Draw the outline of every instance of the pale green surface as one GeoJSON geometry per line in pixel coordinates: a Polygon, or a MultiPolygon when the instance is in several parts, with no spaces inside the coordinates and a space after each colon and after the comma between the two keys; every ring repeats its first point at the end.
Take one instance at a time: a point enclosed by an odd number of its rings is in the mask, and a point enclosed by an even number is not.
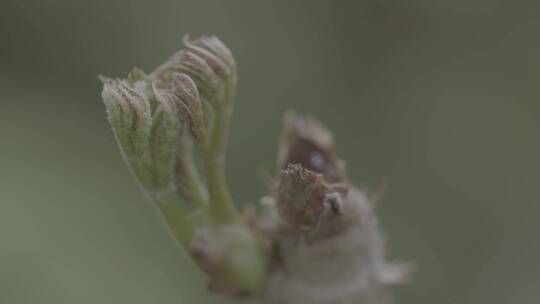
{"type": "Polygon", "coordinates": [[[359,183],[373,186],[384,177],[390,184],[380,212],[393,256],[416,261],[420,268],[413,284],[400,290],[403,304],[439,303],[474,304],[538,303],[540,279],[539,205],[540,173],[540,59],[540,6],[530,1],[383,1],[219,1],[133,1],[1,0],[0,5],[0,209],[0,303],[82,304],[220,303],[205,294],[203,277],[171,241],[151,204],[145,201],[121,160],[105,118],[97,75],[124,76],[134,64],[149,70],[178,48],[184,32],[217,34],[232,48],[239,62],[239,84],[237,110],[233,120],[228,169],[233,195],[241,203],[253,202],[267,190],[255,171],[261,167],[272,171],[281,114],[290,107],[320,117],[336,132],[339,154],[348,160],[350,176],[359,183]]]}

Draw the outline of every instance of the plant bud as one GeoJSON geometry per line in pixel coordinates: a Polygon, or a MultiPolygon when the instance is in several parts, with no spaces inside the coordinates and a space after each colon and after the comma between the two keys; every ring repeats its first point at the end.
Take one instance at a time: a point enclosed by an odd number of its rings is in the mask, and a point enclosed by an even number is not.
{"type": "Polygon", "coordinates": [[[222,80],[207,63],[207,62],[196,54],[190,51],[184,50],[181,55],[179,64],[175,66],[172,73],[182,73],[188,75],[195,83],[202,97],[213,105],[219,105],[219,101],[222,97],[223,93],[223,82],[222,80]]]}
{"type": "Polygon", "coordinates": [[[203,105],[199,95],[199,91],[195,83],[188,75],[181,73],[175,73],[172,77],[171,82],[171,88],[182,102],[188,114],[188,118],[190,123],[191,134],[195,139],[199,139],[199,137],[203,136],[202,132],[206,132],[206,125],[203,105]]]}
{"type": "Polygon", "coordinates": [[[150,139],[149,150],[148,156],[151,163],[154,177],[155,189],[162,191],[167,191],[173,184],[174,171],[177,145],[180,134],[181,121],[180,123],[177,107],[180,102],[177,96],[172,91],[157,88],[154,82],[152,89],[157,103],[152,118],[152,135],[150,139]]]}
{"type": "Polygon", "coordinates": [[[145,92],[145,86],[143,82],[136,82],[132,83],[126,80],[114,79],[107,79],[103,78],[104,82],[102,97],[107,109],[109,121],[126,157],[131,160],[136,160],[144,155],[150,136],[151,124],[152,123],[150,102],[145,92]]]}
{"type": "Polygon", "coordinates": [[[171,80],[172,87],[176,94],[184,101],[190,105],[194,103],[200,103],[199,92],[197,86],[193,80],[187,75],[182,73],[174,73],[171,80]]]}
{"type": "Polygon", "coordinates": [[[130,73],[128,75],[127,80],[130,82],[142,81],[146,79],[146,77],[147,77],[145,73],[142,69],[135,67],[134,67],[130,73]]]}
{"type": "Polygon", "coordinates": [[[196,41],[196,44],[212,53],[220,59],[229,67],[232,72],[236,72],[236,63],[232,53],[220,39],[214,36],[204,36],[196,41]]]}
{"type": "Polygon", "coordinates": [[[150,87],[144,79],[144,72],[135,69],[129,76],[131,80],[103,78],[104,86],[102,94],[107,110],[110,122],[125,158],[134,173],[147,193],[154,194],[168,190],[173,184],[173,176],[176,153],[176,147],[180,132],[180,118],[178,109],[181,102],[178,96],[173,91],[159,88],[154,81],[150,87]]]}
{"type": "Polygon", "coordinates": [[[223,102],[225,98],[225,92],[226,86],[229,90],[228,95],[236,83],[236,67],[234,59],[230,51],[220,40],[215,37],[202,37],[198,39],[192,39],[186,35],[183,39],[186,48],[177,52],[165,63],[156,69],[152,76],[166,83],[170,82],[176,73],[182,73],[187,75],[193,80],[201,95],[202,100],[207,101],[218,111],[224,107],[223,102]]]}
{"type": "Polygon", "coordinates": [[[215,73],[223,78],[229,77],[232,72],[231,67],[226,64],[223,60],[210,50],[206,49],[201,45],[199,41],[192,41],[189,35],[185,35],[183,39],[184,44],[188,50],[194,53],[204,60],[212,68],[215,73]]]}

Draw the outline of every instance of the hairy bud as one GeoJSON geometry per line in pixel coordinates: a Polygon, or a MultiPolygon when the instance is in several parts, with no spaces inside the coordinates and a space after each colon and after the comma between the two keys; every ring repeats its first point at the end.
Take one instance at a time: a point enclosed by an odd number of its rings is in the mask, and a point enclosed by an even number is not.
{"type": "Polygon", "coordinates": [[[150,186],[151,182],[151,172],[146,164],[145,159],[151,134],[152,122],[152,117],[150,101],[145,91],[145,85],[141,82],[131,82],[127,80],[102,78],[104,84],[102,94],[103,100],[107,108],[108,118],[123,154],[132,170],[141,182],[144,187],[150,186]]]}
{"type": "Polygon", "coordinates": [[[180,135],[181,122],[180,122],[177,108],[181,103],[177,96],[171,91],[160,89],[154,83],[152,88],[156,103],[156,107],[152,116],[152,134],[149,146],[148,155],[153,171],[155,188],[165,191],[172,186],[175,160],[177,146],[180,135]]]}
{"type": "Polygon", "coordinates": [[[233,72],[234,66],[226,64],[224,57],[228,56],[223,53],[228,51],[230,55],[230,51],[222,49],[216,50],[211,49],[204,45],[201,41],[204,37],[200,39],[195,41],[191,40],[190,35],[185,35],[183,41],[188,50],[194,53],[204,60],[212,69],[215,73],[223,78],[229,77],[233,72]]]}
{"type": "Polygon", "coordinates": [[[168,81],[173,78],[175,73],[182,73],[188,75],[195,83],[203,99],[208,102],[220,112],[224,107],[224,101],[227,94],[226,90],[231,90],[236,83],[236,67],[234,59],[230,51],[220,40],[215,37],[202,37],[198,39],[191,39],[187,34],[183,39],[186,49],[181,50],[176,53],[164,64],[156,69],[153,75],[158,78],[168,81]]]}
{"type": "Polygon", "coordinates": [[[175,91],[179,96],[183,100],[190,104],[195,103],[200,103],[199,91],[197,86],[195,83],[188,75],[180,73],[175,73],[177,74],[173,74],[171,81],[173,87],[175,91]]]}
{"type": "Polygon", "coordinates": [[[194,139],[200,142],[205,140],[207,131],[207,127],[203,105],[200,97],[198,88],[193,79],[186,74],[180,73],[176,73],[171,76],[170,86],[178,98],[182,101],[183,107],[187,113],[187,117],[189,122],[191,133],[194,139]]]}
{"type": "Polygon", "coordinates": [[[203,36],[194,43],[201,47],[205,49],[212,53],[224,62],[228,66],[232,73],[235,73],[236,67],[236,63],[232,53],[220,39],[215,36],[203,36]]]}
{"type": "Polygon", "coordinates": [[[144,77],[144,73],[139,70],[134,70],[127,79],[112,79],[102,78],[104,85],[102,93],[103,100],[106,106],[109,120],[127,162],[147,193],[151,195],[158,195],[158,192],[167,191],[172,182],[175,157],[175,150],[179,135],[180,122],[177,108],[178,98],[171,92],[157,87],[154,82],[150,87],[144,77]]]}

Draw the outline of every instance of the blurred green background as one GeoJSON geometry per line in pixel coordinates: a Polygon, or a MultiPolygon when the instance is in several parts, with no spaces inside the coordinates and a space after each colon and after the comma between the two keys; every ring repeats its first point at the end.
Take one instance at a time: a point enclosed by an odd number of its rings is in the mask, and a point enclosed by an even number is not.
{"type": "Polygon", "coordinates": [[[235,199],[242,204],[255,203],[266,191],[258,169],[273,171],[282,114],[288,108],[319,117],[335,131],[339,155],[348,161],[350,178],[359,185],[374,187],[383,179],[390,185],[379,211],[392,258],[415,261],[419,267],[411,284],[399,289],[400,303],[502,303],[538,303],[540,299],[540,199],[540,102],[540,4],[534,1],[472,0],[246,1],[0,0],[0,304],[118,303],[226,303],[205,293],[203,276],[172,242],[151,205],[146,202],[123,164],[105,118],[97,75],[123,76],[135,65],[149,71],[180,47],[183,33],[216,34],[230,46],[239,61],[240,77],[237,105],[229,148],[228,174],[235,199]]]}

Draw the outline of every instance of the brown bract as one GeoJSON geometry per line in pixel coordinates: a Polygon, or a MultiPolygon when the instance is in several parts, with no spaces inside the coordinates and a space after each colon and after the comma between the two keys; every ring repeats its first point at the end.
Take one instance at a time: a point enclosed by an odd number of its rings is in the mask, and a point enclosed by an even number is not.
{"type": "Polygon", "coordinates": [[[297,115],[290,111],[285,117],[284,122],[284,130],[280,145],[278,152],[278,167],[285,170],[289,164],[300,164],[306,169],[322,174],[326,182],[331,183],[342,183],[346,182],[345,163],[336,157],[334,148],[333,137],[330,131],[315,119],[297,115]]]}
{"type": "Polygon", "coordinates": [[[303,168],[301,164],[289,164],[286,169],[281,171],[279,183],[277,189],[277,197],[279,213],[286,222],[295,229],[302,231],[308,231],[315,228],[318,224],[322,216],[325,209],[325,201],[328,188],[323,184],[322,175],[303,168]]]}

